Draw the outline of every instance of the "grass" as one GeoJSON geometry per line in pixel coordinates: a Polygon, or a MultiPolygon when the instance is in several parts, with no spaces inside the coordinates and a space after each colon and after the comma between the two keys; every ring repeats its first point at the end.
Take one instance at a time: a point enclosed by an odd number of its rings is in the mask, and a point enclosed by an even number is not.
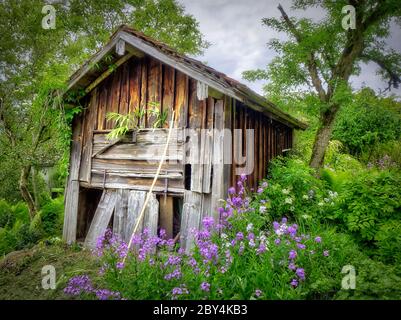
{"type": "Polygon", "coordinates": [[[69,278],[74,275],[84,273],[96,277],[98,265],[91,253],[76,246],[72,247],[62,244],[46,245],[44,242],[28,250],[15,251],[10,253],[0,260],[0,300],[45,300],[70,299],[62,292],[69,278]],[[52,290],[46,290],[42,288],[42,268],[46,265],[54,265],[56,272],[56,289],[52,290]]]}

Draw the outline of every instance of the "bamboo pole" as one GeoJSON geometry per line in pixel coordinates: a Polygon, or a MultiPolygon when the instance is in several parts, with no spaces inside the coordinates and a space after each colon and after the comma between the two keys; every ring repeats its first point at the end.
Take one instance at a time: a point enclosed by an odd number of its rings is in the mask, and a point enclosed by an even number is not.
{"type": "MultiPolygon", "coordinates": [[[[131,235],[130,240],[128,244],[128,249],[127,251],[128,253],[132,245],[132,241],[135,234],[141,221],[143,218],[146,208],[147,204],[149,201],[155,184],[157,180],[161,170],[161,168],[167,153],[169,143],[171,136],[172,128],[174,124],[174,117],[175,111],[173,111],[170,124],[169,130],[165,147],[162,156],[160,160],[159,165],[154,178],[151,186],[147,194],[147,196],[144,203],[139,216],[137,222],[131,235]]],[[[123,258],[123,263],[125,263],[126,258],[128,254],[123,258]]]]}

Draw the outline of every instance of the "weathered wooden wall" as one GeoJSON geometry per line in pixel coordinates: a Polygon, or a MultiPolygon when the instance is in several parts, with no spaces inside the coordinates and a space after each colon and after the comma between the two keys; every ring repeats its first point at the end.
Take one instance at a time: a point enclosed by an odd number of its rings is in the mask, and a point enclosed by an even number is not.
{"type": "Polygon", "coordinates": [[[158,165],[167,136],[167,129],[145,130],[138,132],[136,142],[132,142],[127,137],[117,141],[106,140],[106,134],[114,127],[114,123],[106,120],[106,113],[111,112],[126,114],[139,107],[147,112],[141,123],[149,129],[155,121],[147,111],[150,104],[155,102],[162,112],[166,110],[170,116],[175,111],[174,128],[179,129],[172,139],[169,147],[168,156],[154,190],[161,198],[160,202],[154,197],[153,204],[161,214],[159,218],[152,210],[152,229],[156,219],[168,232],[169,237],[175,234],[173,222],[177,210],[181,213],[182,243],[187,244],[191,241],[187,228],[198,228],[204,216],[211,215],[218,219],[217,209],[221,199],[225,198],[229,186],[235,185],[238,178],[238,165],[232,162],[238,156],[252,162],[253,171],[247,175],[249,187],[257,188],[258,183],[267,175],[267,164],[274,157],[282,154],[283,150],[292,148],[292,129],[262,113],[255,111],[232,98],[211,90],[207,98],[199,101],[197,93],[198,82],[184,74],[148,56],[131,58],[93,89],[85,100],[85,111],[74,121],[70,173],[67,187],[64,237],[70,242],[75,241],[78,228],[78,236],[88,233],[86,243],[92,247],[96,238],[111,222],[115,231],[127,239],[134,217],[130,212],[136,208],[151,184],[158,165]],[[96,195],[96,200],[99,204],[96,209],[86,203],[92,200],[88,193],[80,195],[80,188],[104,190],[102,195],[96,195]],[[252,129],[254,141],[251,149],[246,137],[246,129],[252,129]],[[172,197],[184,198],[183,208],[177,208],[172,197]],[[91,213],[89,218],[84,216],[89,207],[91,213]]]}

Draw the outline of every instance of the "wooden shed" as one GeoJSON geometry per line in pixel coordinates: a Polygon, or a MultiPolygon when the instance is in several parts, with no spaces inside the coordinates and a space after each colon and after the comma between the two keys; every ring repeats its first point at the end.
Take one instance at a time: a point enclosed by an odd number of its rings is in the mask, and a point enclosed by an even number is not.
{"type": "Polygon", "coordinates": [[[249,188],[256,188],[260,180],[266,176],[268,162],[292,147],[293,129],[305,129],[306,125],[282,111],[274,105],[244,85],[192,58],[179,54],[174,50],[126,26],[121,26],[112,36],[107,44],[77,71],[69,80],[68,92],[83,92],[80,102],[85,108],[73,119],[70,168],[65,197],[65,215],[63,237],[67,242],[84,241],[88,247],[93,247],[97,238],[109,227],[128,241],[136,224],[147,194],[153,181],[167,141],[169,123],[162,124],[164,128],[152,129],[152,116],[147,111],[150,104],[167,113],[169,121],[174,111],[173,130],[168,147],[168,152],[154,187],[143,218],[139,224],[138,233],[145,227],[154,235],[160,227],[165,229],[168,237],[177,237],[183,247],[188,247],[191,240],[189,230],[199,228],[203,217],[211,215],[218,219],[217,209],[221,200],[226,197],[227,189],[235,183],[241,173],[248,175],[249,188]],[[138,108],[144,110],[143,125],[144,129],[116,140],[107,139],[107,135],[113,128],[113,123],[105,118],[109,112],[127,114],[138,108]]]}

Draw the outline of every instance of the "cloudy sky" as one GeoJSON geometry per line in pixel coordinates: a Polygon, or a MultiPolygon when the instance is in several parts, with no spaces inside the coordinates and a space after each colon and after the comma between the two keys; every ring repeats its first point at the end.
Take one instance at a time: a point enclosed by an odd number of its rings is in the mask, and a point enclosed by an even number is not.
{"type": "MultiPolygon", "coordinates": [[[[262,25],[261,19],[265,17],[280,17],[277,7],[280,2],[289,15],[316,18],[322,17],[322,13],[318,8],[306,11],[290,12],[291,1],[285,0],[179,0],[185,7],[187,12],[195,16],[200,24],[200,29],[212,46],[206,50],[204,55],[197,58],[220,71],[225,73],[232,77],[245,83],[257,92],[262,93],[262,82],[249,83],[241,78],[242,72],[246,70],[265,67],[274,56],[275,52],[267,48],[266,43],[272,38],[282,38],[283,36],[262,25]]],[[[363,65],[361,76],[352,79],[353,88],[357,89],[364,85],[377,89],[385,88],[386,84],[376,74],[376,64],[363,65]]],[[[401,30],[395,25],[392,29],[392,36],[388,44],[401,53],[401,30]]],[[[401,89],[396,90],[391,90],[401,97],[401,89]]]]}

